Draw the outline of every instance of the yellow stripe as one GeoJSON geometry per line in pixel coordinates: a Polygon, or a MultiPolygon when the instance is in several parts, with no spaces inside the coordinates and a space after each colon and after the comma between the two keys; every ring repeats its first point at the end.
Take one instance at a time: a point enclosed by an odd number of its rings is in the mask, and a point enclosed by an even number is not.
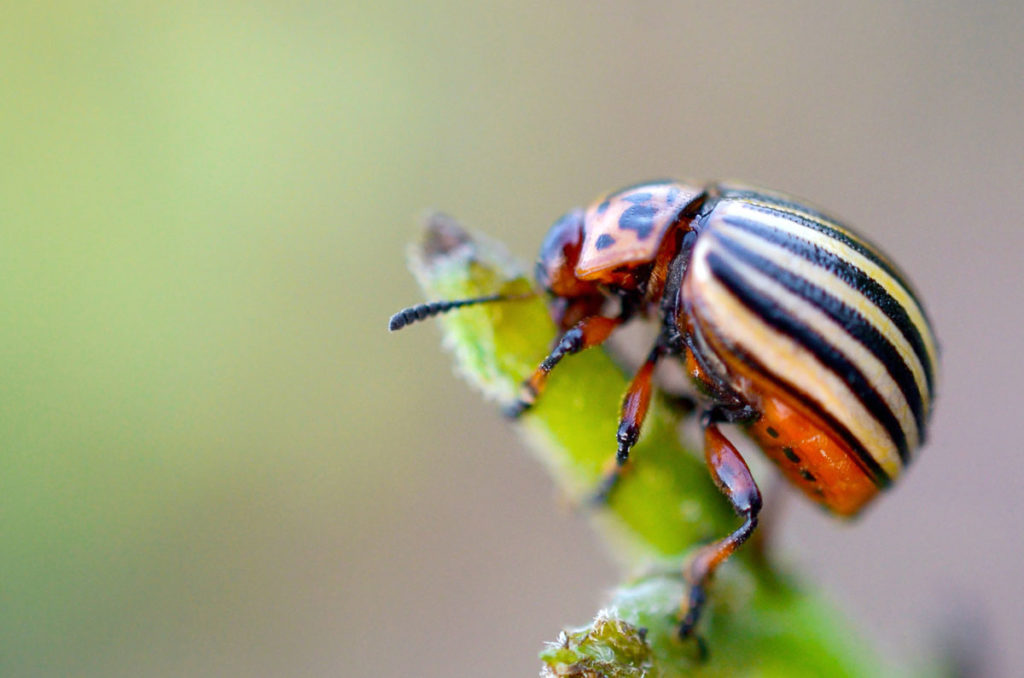
{"type": "MultiPolygon", "coordinates": [[[[937,354],[933,335],[920,307],[915,299],[898,279],[894,278],[880,266],[856,250],[836,239],[784,217],[750,209],[751,214],[745,216],[765,225],[791,234],[809,242],[857,267],[883,287],[906,311],[910,320],[917,328],[922,338],[933,371],[938,368],[937,354]]],[[[834,222],[823,222],[819,218],[818,222],[841,231],[834,222]]],[[[735,202],[742,211],[748,203],[735,202]]],[[[779,209],[772,205],[766,204],[773,209],[779,209]]]]}
{"type": "Polygon", "coordinates": [[[702,319],[711,324],[726,343],[736,343],[785,380],[795,385],[845,426],[860,442],[892,479],[897,479],[902,467],[897,448],[882,424],[873,417],[842,379],[820,363],[812,353],[792,339],[776,331],[734,297],[712,274],[706,258],[712,242],[703,238],[698,240],[687,276],[688,297],[702,319]]]}
{"type": "MultiPolygon", "coordinates": [[[[826,313],[787,289],[767,275],[720,248],[715,251],[745,278],[748,284],[771,298],[790,315],[815,332],[857,367],[897,419],[906,436],[908,449],[913,450],[919,445],[919,432],[908,403],[902,391],[884,364],[869,350],[826,313]]],[[[766,366],[772,366],[772,362],[762,361],[766,366]]]]}
{"type": "Polygon", "coordinates": [[[752,251],[822,289],[839,297],[844,303],[853,308],[893,345],[900,357],[911,371],[923,400],[923,412],[928,413],[931,396],[928,390],[924,367],[907,339],[893,321],[872,301],[859,290],[827,270],[791,253],[780,246],[722,220],[717,220],[708,233],[721,231],[727,233],[729,238],[743,245],[752,251]]]}
{"type": "MultiPolygon", "coordinates": [[[[779,205],[767,201],[745,198],[741,202],[782,212],[817,224],[836,231],[844,235],[865,248],[895,271],[897,267],[891,259],[874,245],[866,240],[861,236],[838,222],[829,218],[824,218],[821,214],[817,214],[786,205],[779,205]]],[[[788,202],[799,203],[800,201],[779,194],[780,199],[788,202]]]]}

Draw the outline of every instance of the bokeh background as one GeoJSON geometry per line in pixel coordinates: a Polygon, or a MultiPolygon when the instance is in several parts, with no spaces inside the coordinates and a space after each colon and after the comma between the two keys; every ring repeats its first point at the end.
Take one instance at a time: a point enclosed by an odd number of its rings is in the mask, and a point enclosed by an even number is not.
{"type": "Polygon", "coordinates": [[[1018,503],[1024,492],[1020,413],[1024,188],[1024,8],[1018,3],[374,2],[23,2],[4,5],[0,29],[0,670],[3,676],[532,676],[538,649],[564,625],[587,621],[617,577],[607,554],[493,409],[455,378],[433,327],[386,335],[386,316],[420,297],[403,264],[421,209],[439,207],[505,241],[528,261],[554,217],[606,189],[657,176],[734,177],[807,196],[857,225],[910,271],[938,327],[944,350],[942,389],[928,448],[901,486],[853,526],[838,526],[798,500],[789,501],[777,532],[780,554],[825,589],[893,660],[918,666],[949,633],[966,635],[996,677],[1024,674],[1024,539],[1018,503]]]}

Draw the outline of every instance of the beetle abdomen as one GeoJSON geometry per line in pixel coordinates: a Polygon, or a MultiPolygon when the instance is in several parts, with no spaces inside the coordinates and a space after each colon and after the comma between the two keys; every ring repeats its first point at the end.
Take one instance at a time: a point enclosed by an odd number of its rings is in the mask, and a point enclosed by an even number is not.
{"type": "Polygon", "coordinates": [[[936,356],[935,342],[925,314],[903,276],[876,249],[832,219],[788,199],[756,191],[721,189],[719,200],[702,220],[683,291],[694,326],[730,374],[722,375],[743,393],[751,387],[736,375],[751,368],[789,395],[795,405],[812,415],[851,449],[861,467],[881,486],[895,479],[923,439],[933,397],[936,356]],[[729,369],[739,361],[746,370],[729,369]]]}
{"type": "Polygon", "coordinates": [[[880,485],[864,468],[848,445],[836,437],[829,425],[819,424],[790,405],[791,398],[762,376],[748,370],[748,377],[759,394],[761,418],[747,426],[747,431],[767,456],[776,464],[792,486],[798,488],[809,498],[839,516],[854,516],[879,493],[880,485]]]}

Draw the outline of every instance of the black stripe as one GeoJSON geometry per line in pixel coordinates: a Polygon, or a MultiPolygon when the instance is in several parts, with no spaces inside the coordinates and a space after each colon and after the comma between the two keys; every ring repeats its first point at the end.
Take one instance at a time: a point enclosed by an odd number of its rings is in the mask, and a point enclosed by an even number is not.
{"type": "Polygon", "coordinates": [[[894,414],[860,371],[839,351],[823,337],[795,319],[770,296],[749,286],[743,276],[715,251],[707,255],[708,264],[713,275],[744,305],[755,315],[771,327],[794,340],[808,350],[829,370],[848,385],[853,394],[867,410],[884,428],[895,445],[904,464],[908,461],[908,448],[905,433],[894,414]]]}
{"type": "MultiPolygon", "coordinates": [[[[829,431],[838,435],[850,448],[854,453],[854,460],[877,486],[884,488],[892,484],[892,479],[850,430],[829,413],[821,404],[797,387],[766,368],[762,363],[740,347],[730,346],[729,350],[731,354],[783,390],[791,397],[816,415],[822,421],[829,431]]],[[[714,336],[716,332],[709,332],[705,327],[704,334],[714,336]]]]}
{"type": "Polygon", "coordinates": [[[924,369],[929,395],[934,393],[934,368],[924,344],[920,329],[910,318],[905,307],[892,297],[883,285],[849,261],[823,249],[812,243],[787,232],[768,226],[760,222],[735,215],[727,215],[722,219],[726,223],[756,235],[768,242],[777,245],[836,276],[854,289],[860,291],[886,315],[900,331],[911,346],[924,369]]]}
{"type": "Polygon", "coordinates": [[[753,191],[735,191],[728,191],[729,197],[742,198],[745,205],[755,210],[773,214],[786,218],[831,237],[851,247],[878,265],[901,284],[916,304],[927,325],[931,324],[926,311],[908,277],[876,244],[853,229],[828,215],[795,202],[753,191]],[[751,204],[749,200],[767,203],[780,209],[774,210],[763,205],[751,204]],[[793,210],[795,214],[782,210],[793,210]],[[834,227],[825,225],[834,223],[834,227]]]}
{"type": "Polygon", "coordinates": [[[852,237],[847,233],[837,229],[841,228],[852,233],[852,229],[830,216],[794,201],[752,190],[738,190],[734,189],[723,192],[723,198],[741,201],[752,209],[788,218],[843,242],[869,258],[904,285],[916,300],[915,296],[906,283],[906,276],[882,252],[880,248],[869,240],[858,234],[852,237]],[[754,204],[750,201],[765,203],[771,207],[760,204],[754,204]],[[835,224],[837,228],[827,227],[828,223],[835,224]]]}
{"type": "Polygon", "coordinates": [[[873,354],[885,367],[902,392],[917,424],[920,442],[923,443],[925,423],[925,412],[921,393],[910,369],[891,342],[856,310],[825,290],[799,275],[776,264],[756,253],[719,231],[713,234],[725,250],[777,282],[798,297],[807,301],[820,310],[842,327],[849,335],[873,354]]]}
{"type": "MultiPolygon", "coordinates": [[[[908,277],[893,260],[889,258],[879,246],[840,221],[826,214],[791,201],[758,194],[753,194],[762,200],[780,208],[796,211],[798,213],[780,212],[781,216],[790,218],[805,226],[830,236],[848,245],[872,260],[899,282],[918,308],[926,324],[930,327],[931,323],[926,310],[908,277]],[[818,219],[825,223],[819,223],[813,220],[818,219]],[[801,213],[807,215],[808,218],[801,217],[801,213]],[[833,223],[834,227],[826,226],[833,223]]],[[[763,206],[750,204],[749,206],[755,209],[764,210],[763,206]]]]}

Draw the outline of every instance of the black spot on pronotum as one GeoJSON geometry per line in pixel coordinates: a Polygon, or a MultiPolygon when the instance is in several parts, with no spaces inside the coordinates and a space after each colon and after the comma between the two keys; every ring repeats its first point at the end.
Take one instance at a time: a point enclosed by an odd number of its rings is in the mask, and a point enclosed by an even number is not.
{"type": "Polygon", "coordinates": [[[623,212],[619,220],[619,228],[626,230],[632,230],[636,232],[638,239],[642,240],[647,238],[651,233],[654,227],[654,217],[657,212],[657,208],[646,205],[633,205],[623,212]]]}
{"type": "Polygon", "coordinates": [[[803,479],[809,482],[816,482],[816,477],[812,473],[804,469],[800,469],[800,474],[803,479]]]}
{"type": "Polygon", "coordinates": [[[599,215],[603,214],[606,211],[610,204],[610,201],[606,199],[599,204],[596,209],[596,214],[599,215]]]}
{"type": "Polygon", "coordinates": [[[615,244],[615,239],[611,236],[607,234],[601,234],[598,238],[595,244],[596,250],[603,250],[615,244]]]}
{"type": "Polygon", "coordinates": [[[767,434],[773,438],[778,438],[779,436],[779,432],[772,427],[768,426],[770,427],[766,427],[766,430],[767,434]]]}
{"type": "Polygon", "coordinates": [[[790,446],[786,446],[782,448],[784,454],[789,461],[793,463],[800,463],[800,458],[790,446]]]}
{"type": "Polygon", "coordinates": [[[621,196],[621,199],[634,204],[639,204],[649,202],[652,198],[652,193],[648,192],[637,192],[629,194],[621,196]]]}

